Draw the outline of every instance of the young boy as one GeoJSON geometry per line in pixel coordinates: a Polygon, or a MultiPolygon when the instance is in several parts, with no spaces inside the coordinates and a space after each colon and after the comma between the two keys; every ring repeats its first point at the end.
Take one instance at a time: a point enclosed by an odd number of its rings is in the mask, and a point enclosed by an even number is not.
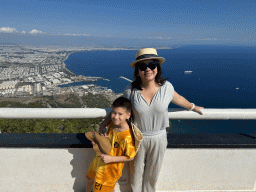
{"type": "MultiPolygon", "coordinates": [[[[111,116],[112,122],[109,126],[108,132],[108,136],[111,142],[112,148],[109,155],[103,154],[99,156],[96,155],[91,163],[88,171],[86,176],[87,180],[86,188],[86,192],[91,192],[92,187],[94,183],[94,192],[114,192],[115,185],[122,174],[122,171],[124,166],[124,162],[133,160],[135,155],[136,155],[133,137],[132,136],[132,132],[127,121],[131,116],[131,104],[129,100],[123,97],[119,97],[113,102],[112,107],[112,111],[111,116]]],[[[95,144],[94,142],[91,143],[95,144]]]]}

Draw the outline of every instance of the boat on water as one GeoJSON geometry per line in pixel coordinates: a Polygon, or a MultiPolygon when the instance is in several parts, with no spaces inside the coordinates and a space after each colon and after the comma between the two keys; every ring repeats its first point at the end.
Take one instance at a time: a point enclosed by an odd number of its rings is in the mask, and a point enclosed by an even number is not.
{"type": "Polygon", "coordinates": [[[190,74],[194,71],[184,71],[184,74],[190,74]]]}

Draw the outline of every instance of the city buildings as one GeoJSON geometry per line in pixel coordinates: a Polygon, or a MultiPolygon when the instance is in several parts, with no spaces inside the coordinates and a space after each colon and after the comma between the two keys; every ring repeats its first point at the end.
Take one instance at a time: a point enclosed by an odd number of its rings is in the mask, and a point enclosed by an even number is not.
{"type": "MultiPolygon", "coordinates": [[[[34,48],[26,48],[18,46],[8,46],[2,45],[0,48],[0,96],[5,97],[14,97],[35,96],[39,95],[46,96],[65,93],[70,91],[70,87],[58,87],[61,85],[80,81],[93,82],[103,77],[93,77],[77,76],[65,68],[64,61],[73,50],[78,51],[77,49],[71,50],[72,49],[67,50],[40,48],[42,49],[34,48]]],[[[84,85],[82,86],[77,86],[72,88],[73,92],[76,92],[80,97],[89,93],[96,94],[103,94],[107,96],[113,94],[112,90],[94,85],[84,85]]]]}

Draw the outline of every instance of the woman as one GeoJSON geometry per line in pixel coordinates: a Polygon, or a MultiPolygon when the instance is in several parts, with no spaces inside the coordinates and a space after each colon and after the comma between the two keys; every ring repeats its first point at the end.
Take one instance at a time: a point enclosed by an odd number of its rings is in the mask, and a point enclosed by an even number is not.
{"type": "MultiPolygon", "coordinates": [[[[165,59],[157,56],[157,51],[151,47],[139,50],[136,54],[136,61],[130,63],[131,67],[135,68],[134,75],[135,80],[129,85],[125,89],[123,93],[125,98],[132,100],[132,106],[134,118],[134,122],[143,134],[143,141],[139,150],[133,161],[129,162],[130,172],[130,183],[133,192],[152,192],[156,191],[156,185],[162,164],[164,155],[167,145],[167,141],[166,128],[169,127],[168,106],[170,102],[193,111],[197,112],[202,115],[201,109],[204,107],[195,106],[177,93],[174,89],[171,83],[162,78],[161,64],[165,63],[165,59]]],[[[105,128],[110,122],[110,116],[108,116],[100,126],[100,132],[105,134],[106,130],[105,128]]]]}

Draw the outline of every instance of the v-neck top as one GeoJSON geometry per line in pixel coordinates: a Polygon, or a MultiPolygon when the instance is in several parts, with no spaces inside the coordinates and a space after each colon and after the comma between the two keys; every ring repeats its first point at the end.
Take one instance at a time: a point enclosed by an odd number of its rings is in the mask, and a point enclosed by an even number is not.
{"type": "MultiPolygon", "coordinates": [[[[143,134],[148,135],[153,135],[151,134],[169,127],[168,108],[169,103],[171,102],[174,96],[174,89],[172,85],[169,81],[165,81],[164,85],[160,86],[158,90],[155,94],[150,104],[150,106],[147,102],[143,96],[139,91],[138,89],[134,88],[133,90],[132,107],[134,118],[134,122],[136,126],[140,129],[143,134]]],[[[129,85],[127,85],[123,93],[124,97],[130,100],[131,94],[131,89],[132,87],[130,83],[129,85]]]]}

